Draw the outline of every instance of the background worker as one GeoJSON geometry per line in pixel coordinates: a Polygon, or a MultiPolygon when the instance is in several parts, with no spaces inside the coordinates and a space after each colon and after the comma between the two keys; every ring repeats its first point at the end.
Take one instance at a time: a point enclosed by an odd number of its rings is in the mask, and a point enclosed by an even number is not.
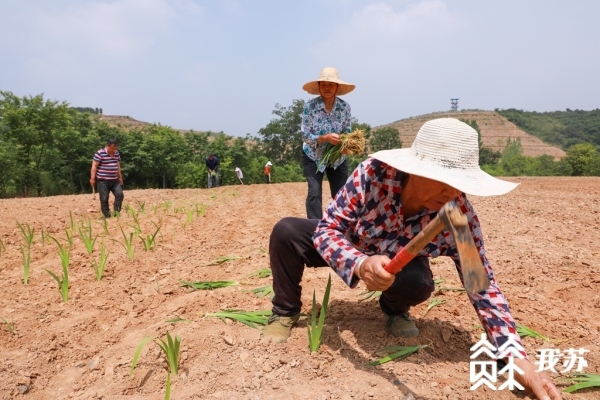
{"type": "Polygon", "coordinates": [[[264,170],[265,182],[266,184],[270,184],[271,182],[271,168],[272,164],[269,160],[265,165],[264,170]]]}
{"type": "Polygon", "coordinates": [[[118,141],[112,138],[107,141],[106,146],[95,153],[92,163],[90,183],[93,188],[97,184],[100,201],[101,211],[105,218],[110,218],[111,214],[108,202],[109,198],[109,192],[112,192],[115,198],[113,207],[115,212],[120,212],[122,203],[124,197],[123,190],[123,180],[120,165],[120,155],[118,151],[118,141]]]}
{"type": "MultiPolygon", "coordinates": [[[[446,228],[397,274],[390,274],[384,268],[437,214],[444,204],[453,200],[467,218],[473,239],[490,282],[487,290],[467,294],[492,345],[499,349],[512,336],[522,346],[508,303],[496,281],[485,251],[479,219],[466,195],[489,196],[505,194],[515,188],[517,184],[497,179],[483,172],[478,165],[478,134],[473,128],[455,119],[445,118],[426,122],[419,131],[411,148],[379,151],[359,165],[328,207],[322,219],[285,218],[276,224],[270,237],[269,249],[274,291],[272,315],[262,333],[276,342],[286,342],[293,325],[298,321],[301,308],[301,282],[305,267],[331,267],[349,287],[355,288],[362,279],[368,291],[381,291],[380,307],[387,320],[386,332],[398,337],[416,337],[420,331],[408,312],[410,308],[426,301],[434,290],[433,275],[429,265],[429,257],[447,256],[453,259],[462,282],[462,271],[455,240],[446,228]]],[[[513,363],[524,371],[524,375],[516,374],[515,379],[524,387],[532,390],[539,399],[560,400],[561,396],[551,379],[540,371],[526,358],[515,358],[513,363]]],[[[524,350],[513,348],[523,357],[528,357],[524,350]]]]}
{"type": "Polygon", "coordinates": [[[213,177],[215,181],[215,187],[219,187],[219,168],[220,162],[218,158],[212,153],[210,153],[208,159],[207,157],[205,162],[208,172],[208,188],[212,188],[213,177]]]}
{"type": "Polygon", "coordinates": [[[243,180],[242,182],[243,177],[243,173],[241,169],[238,167],[236,167],[235,170],[236,175],[241,184],[243,185],[243,180]]]}
{"type": "Polygon", "coordinates": [[[306,202],[306,211],[308,219],[319,219],[323,217],[322,204],[322,182],[325,173],[328,179],[332,198],[346,182],[348,176],[348,167],[344,155],[330,167],[324,165],[318,166],[327,144],[336,145],[340,143],[340,133],[351,133],[351,109],[349,104],[338,97],[354,91],[355,85],[342,81],[339,77],[338,71],[334,68],[329,67],[322,70],[317,80],[306,83],[302,88],[310,94],[319,95],[306,103],[303,111],[301,127],[304,142],[303,149],[303,169],[308,185],[308,192],[306,202]]]}

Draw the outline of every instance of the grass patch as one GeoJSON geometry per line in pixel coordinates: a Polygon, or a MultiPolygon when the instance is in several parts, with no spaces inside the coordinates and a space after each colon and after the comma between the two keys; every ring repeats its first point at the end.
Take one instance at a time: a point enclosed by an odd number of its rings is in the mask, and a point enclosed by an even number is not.
{"type": "Polygon", "coordinates": [[[188,287],[194,290],[211,290],[230,286],[234,286],[240,284],[236,281],[208,281],[188,282],[179,280],[183,287],[188,287]]]}
{"type": "Polygon", "coordinates": [[[395,359],[402,359],[406,358],[417,351],[422,348],[429,347],[426,345],[419,345],[415,346],[396,346],[386,347],[378,352],[391,352],[393,353],[373,362],[367,364],[367,366],[374,366],[383,364],[395,359]]]}
{"type": "Polygon", "coordinates": [[[210,313],[206,314],[206,317],[215,317],[219,318],[224,322],[226,322],[226,319],[236,320],[254,329],[258,329],[255,324],[262,325],[267,325],[268,319],[272,314],[271,310],[252,311],[250,312],[238,310],[225,310],[220,312],[214,313],[210,313]]]}
{"type": "Polygon", "coordinates": [[[307,324],[310,351],[315,352],[319,350],[323,337],[323,329],[324,323],[328,309],[328,304],[331,285],[331,274],[329,276],[318,320],[317,319],[317,313],[316,294],[313,290],[313,299],[311,315],[311,321],[310,325],[307,324]]]}

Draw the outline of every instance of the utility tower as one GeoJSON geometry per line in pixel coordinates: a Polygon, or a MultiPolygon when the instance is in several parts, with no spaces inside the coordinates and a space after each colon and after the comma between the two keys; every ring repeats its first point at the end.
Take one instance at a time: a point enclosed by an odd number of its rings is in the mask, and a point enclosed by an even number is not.
{"type": "Polygon", "coordinates": [[[457,111],[458,109],[458,98],[452,98],[454,99],[450,99],[451,103],[451,110],[453,111],[457,111]]]}

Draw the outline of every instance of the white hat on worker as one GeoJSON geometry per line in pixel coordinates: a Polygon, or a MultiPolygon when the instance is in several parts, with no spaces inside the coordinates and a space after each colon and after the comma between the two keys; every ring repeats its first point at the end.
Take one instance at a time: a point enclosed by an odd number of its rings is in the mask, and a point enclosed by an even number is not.
{"type": "Polygon", "coordinates": [[[269,161],[268,161],[265,166],[272,166],[272,163],[269,161]]]}
{"type": "Polygon", "coordinates": [[[428,121],[420,128],[414,141],[410,148],[385,150],[374,153],[372,157],[406,173],[421,176],[445,183],[469,195],[482,196],[502,195],[514,189],[519,184],[495,178],[480,169],[479,164],[479,148],[477,131],[467,124],[453,118],[441,118],[428,121]]]}

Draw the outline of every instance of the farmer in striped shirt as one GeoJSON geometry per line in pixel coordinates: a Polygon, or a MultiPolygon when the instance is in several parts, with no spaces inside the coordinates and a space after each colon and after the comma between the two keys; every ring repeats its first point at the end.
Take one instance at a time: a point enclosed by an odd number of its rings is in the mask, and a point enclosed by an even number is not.
{"type": "Polygon", "coordinates": [[[115,198],[114,205],[114,212],[120,212],[122,203],[124,196],[122,187],[123,181],[120,165],[120,155],[118,151],[118,141],[115,139],[109,139],[105,147],[97,151],[93,158],[90,183],[93,188],[96,183],[100,199],[101,211],[105,218],[110,218],[111,214],[108,202],[109,196],[109,192],[112,192],[115,198]]]}

